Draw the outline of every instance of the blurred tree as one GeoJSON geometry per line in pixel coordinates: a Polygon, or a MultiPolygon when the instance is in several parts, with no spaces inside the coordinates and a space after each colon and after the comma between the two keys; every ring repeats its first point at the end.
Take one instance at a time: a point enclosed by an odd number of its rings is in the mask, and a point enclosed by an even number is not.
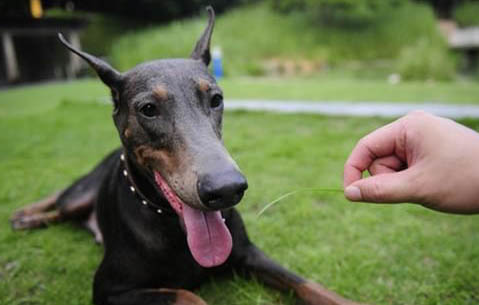
{"type": "MultiPolygon", "coordinates": [[[[413,0],[270,0],[274,8],[283,12],[288,12],[298,10],[308,12],[316,20],[328,23],[337,23],[341,24],[354,23],[368,21],[383,10],[413,0]]],[[[441,18],[452,18],[455,9],[464,3],[479,2],[479,0],[414,0],[414,1],[426,3],[433,7],[437,15],[441,18]]]]}
{"type": "Polygon", "coordinates": [[[223,11],[227,7],[240,2],[237,0],[232,1],[224,0],[151,0],[106,0],[102,1],[92,0],[72,0],[76,8],[81,10],[123,15],[130,17],[158,21],[166,21],[195,14],[206,6],[210,4],[219,12],[223,11]]]}
{"type": "Polygon", "coordinates": [[[424,2],[428,3],[433,6],[437,16],[441,18],[451,18],[453,14],[455,8],[460,4],[466,2],[475,2],[472,0],[415,0],[419,2],[424,2]]]}
{"type": "Polygon", "coordinates": [[[410,0],[270,0],[274,8],[283,12],[288,12],[296,10],[304,11],[311,15],[313,20],[329,24],[339,24],[344,25],[351,24],[355,25],[368,22],[384,10],[404,3],[410,0]]]}
{"type": "Polygon", "coordinates": [[[30,2],[27,0],[22,1],[8,0],[3,0],[5,1],[0,1],[0,16],[5,17],[22,16],[26,16],[30,15],[30,2]]]}
{"type": "MultiPolygon", "coordinates": [[[[227,8],[238,4],[252,1],[250,0],[105,0],[101,1],[93,0],[42,0],[43,8],[60,7],[71,9],[73,8],[85,11],[122,15],[138,19],[157,21],[167,21],[196,14],[207,6],[211,4],[217,12],[222,12],[227,8]]],[[[10,17],[17,16],[29,16],[29,0],[0,0],[0,16],[6,16],[10,17]]]]}
{"type": "Polygon", "coordinates": [[[475,26],[479,26],[479,1],[469,1],[461,4],[457,6],[454,10],[453,17],[456,22],[462,27],[475,26]]]}

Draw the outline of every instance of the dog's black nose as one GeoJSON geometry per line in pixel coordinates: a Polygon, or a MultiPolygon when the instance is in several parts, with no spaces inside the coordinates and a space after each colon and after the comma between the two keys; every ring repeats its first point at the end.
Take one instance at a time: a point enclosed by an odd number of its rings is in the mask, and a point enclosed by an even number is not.
{"type": "Polygon", "coordinates": [[[203,204],[209,208],[214,209],[224,209],[233,206],[239,202],[242,198],[246,189],[249,187],[245,178],[240,172],[235,170],[221,173],[204,175],[199,177],[197,185],[199,196],[203,204]]]}

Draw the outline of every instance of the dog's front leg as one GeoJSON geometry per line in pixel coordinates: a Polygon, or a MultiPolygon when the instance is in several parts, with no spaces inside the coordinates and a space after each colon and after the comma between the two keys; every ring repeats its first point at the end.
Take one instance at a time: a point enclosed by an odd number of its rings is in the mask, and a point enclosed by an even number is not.
{"type": "Polygon", "coordinates": [[[245,257],[238,269],[240,269],[244,275],[252,275],[266,284],[283,291],[294,291],[298,298],[308,305],[357,305],[359,304],[344,298],[316,283],[308,281],[297,275],[287,270],[269,258],[260,250],[255,245],[251,244],[245,250],[245,257]]]}
{"type": "Polygon", "coordinates": [[[233,236],[234,246],[232,255],[234,263],[233,264],[235,271],[244,276],[255,276],[257,279],[274,288],[285,291],[293,291],[301,301],[308,305],[357,305],[359,304],[345,299],[333,292],[328,290],[320,285],[306,280],[299,276],[287,270],[268,257],[250,241],[247,234],[240,214],[234,208],[227,219],[227,223],[233,236]]]}
{"type": "Polygon", "coordinates": [[[189,291],[181,289],[170,289],[164,288],[162,289],[144,289],[134,290],[118,295],[109,297],[107,304],[116,305],[207,305],[207,303],[198,296],[189,291]]]}

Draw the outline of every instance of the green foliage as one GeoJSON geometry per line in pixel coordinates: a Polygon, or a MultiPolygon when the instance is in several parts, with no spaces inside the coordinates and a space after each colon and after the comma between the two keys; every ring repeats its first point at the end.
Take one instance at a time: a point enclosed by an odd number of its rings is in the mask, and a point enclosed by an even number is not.
{"type": "Polygon", "coordinates": [[[465,2],[457,8],[455,9],[454,14],[454,18],[458,23],[459,25],[464,26],[479,26],[479,2],[475,2],[471,1],[469,2],[465,2]]]}
{"type": "Polygon", "coordinates": [[[116,15],[107,14],[91,13],[81,11],[69,12],[61,9],[55,8],[46,11],[46,16],[60,19],[79,18],[87,20],[87,27],[80,32],[80,38],[82,45],[82,49],[97,56],[104,56],[108,54],[114,41],[129,31],[147,26],[147,22],[135,19],[121,17],[116,15]]]}
{"type": "Polygon", "coordinates": [[[81,32],[81,40],[85,50],[90,53],[103,56],[108,55],[115,40],[125,34],[125,32],[140,28],[145,26],[145,24],[138,20],[122,18],[117,16],[111,15],[93,14],[91,13],[87,15],[88,17],[89,23],[87,28],[81,32]]]}
{"type": "MultiPolygon", "coordinates": [[[[295,35],[299,25],[292,20],[273,13],[264,5],[255,5],[236,9],[218,17],[212,41],[212,46],[219,46],[223,49],[225,70],[228,75],[241,74],[251,74],[255,75],[262,74],[262,63],[265,59],[286,54],[293,55],[300,52],[304,55],[313,53],[312,47],[311,36],[299,37],[295,35]]],[[[126,35],[115,43],[112,50],[112,58],[114,62],[120,69],[125,70],[141,62],[160,58],[179,57],[187,57],[191,52],[195,44],[206,24],[206,15],[192,20],[175,22],[163,27],[155,27],[126,35]]]]}
{"type": "Polygon", "coordinates": [[[29,2],[25,1],[9,0],[2,0],[4,1],[0,1],[0,16],[5,17],[31,16],[30,15],[30,11],[29,2]]]}
{"type": "MultiPolygon", "coordinates": [[[[207,5],[212,5],[217,12],[221,12],[230,7],[244,2],[253,1],[251,0],[163,0],[159,1],[145,0],[104,0],[100,1],[94,0],[70,0],[78,10],[98,13],[112,15],[119,15],[133,19],[138,19],[144,21],[166,22],[179,19],[197,14],[200,11],[204,10],[207,5]]],[[[47,3],[50,5],[55,5],[58,3],[47,3]]],[[[12,2],[17,0],[6,0],[12,2]]]]}
{"type": "Polygon", "coordinates": [[[398,64],[398,71],[403,78],[407,80],[449,80],[453,78],[455,73],[455,67],[454,62],[451,56],[445,48],[432,44],[429,40],[421,39],[415,44],[404,48],[399,55],[398,64]]]}
{"type": "MultiPolygon", "coordinates": [[[[213,45],[218,45],[223,49],[225,69],[228,75],[261,75],[267,73],[266,62],[272,59],[279,60],[308,60],[321,67],[332,65],[343,65],[353,61],[375,61],[381,59],[394,60],[404,46],[423,37],[437,43],[443,39],[437,31],[435,19],[432,10],[427,6],[413,3],[398,7],[376,17],[374,23],[367,26],[357,27],[315,26],[300,12],[284,15],[271,10],[269,5],[264,4],[250,5],[235,9],[219,16],[213,37],[213,45]]],[[[120,69],[125,70],[143,61],[169,57],[185,57],[189,55],[206,22],[206,18],[202,17],[190,20],[175,22],[163,27],[156,27],[130,33],[115,42],[111,55],[113,61],[120,69]]]]}
{"type": "Polygon", "coordinates": [[[408,2],[408,0],[318,0],[270,0],[274,8],[282,12],[290,12],[294,10],[302,11],[309,16],[314,21],[332,25],[333,24],[341,25],[356,24],[356,25],[367,22],[372,22],[379,15],[397,8],[402,4],[408,2]]]}
{"type": "MultiPolygon", "coordinates": [[[[402,304],[429,305],[476,304],[479,297],[479,216],[454,216],[429,211],[421,207],[409,205],[381,206],[346,202],[341,194],[302,193],[288,198],[269,210],[259,219],[255,215],[265,204],[287,192],[307,187],[340,187],[343,163],[357,140],[367,133],[389,122],[379,118],[332,118],[310,115],[284,115],[265,113],[225,112],[224,143],[247,177],[250,187],[239,207],[252,240],[267,253],[286,267],[362,303],[391,305],[402,304]]],[[[103,255],[102,247],[95,245],[91,236],[79,226],[71,224],[52,225],[48,229],[29,232],[13,232],[8,226],[8,218],[12,211],[63,187],[88,170],[108,152],[120,143],[111,121],[111,105],[98,104],[106,95],[97,81],[95,86],[90,82],[73,82],[65,87],[59,84],[21,88],[0,92],[0,152],[1,158],[0,166],[0,305],[38,305],[91,304],[93,274],[103,255]],[[89,96],[79,100],[82,91],[89,96]]],[[[234,305],[297,304],[291,296],[272,291],[253,281],[236,278],[216,279],[195,291],[211,305],[234,305]]],[[[474,129],[479,126],[478,120],[467,120],[474,129]]]]}

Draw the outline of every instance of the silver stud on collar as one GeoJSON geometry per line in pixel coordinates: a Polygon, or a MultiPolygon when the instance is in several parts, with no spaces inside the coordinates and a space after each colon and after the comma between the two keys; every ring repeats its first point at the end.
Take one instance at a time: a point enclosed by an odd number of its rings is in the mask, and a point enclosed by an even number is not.
{"type": "MultiPolygon", "coordinates": [[[[138,193],[139,199],[141,199],[141,204],[145,206],[147,206],[149,205],[147,201],[145,199],[141,198],[141,193],[138,193]]],[[[123,169],[122,173],[124,177],[128,177],[128,172],[126,168],[124,169],[123,169]]],[[[129,188],[132,193],[135,193],[136,191],[135,187],[132,185],[131,184],[129,188]]],[[[125,156],[123,152],[120,156],[121,161],[125,162],[125,156]]],[[[162,209],[159,209],[159,208],[155,211],[159,214],[161,214],[163,213],[162,209]]],[[[155,205],[151,206],[154,207],[154,206],[155,205]]]]}

